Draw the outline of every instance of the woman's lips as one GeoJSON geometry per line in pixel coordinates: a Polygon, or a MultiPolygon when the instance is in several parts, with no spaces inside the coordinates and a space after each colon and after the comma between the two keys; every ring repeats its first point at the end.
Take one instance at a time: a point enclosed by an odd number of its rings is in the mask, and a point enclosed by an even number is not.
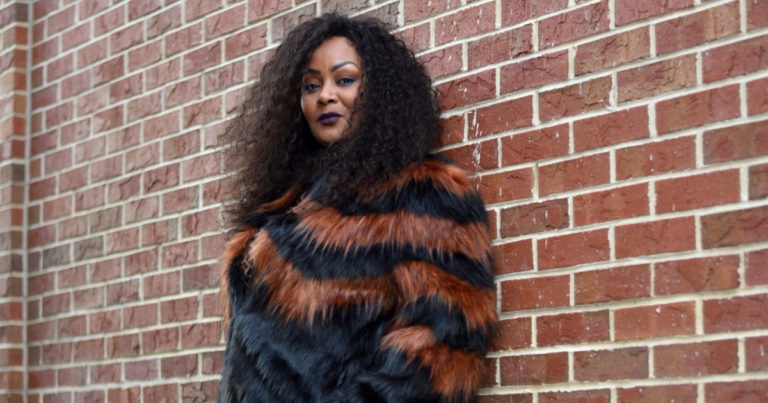
{"type": "Polygon", "coordinates": [[[341,117],[341,115],[337,113],[333,112],[327,112],[329,113],[324,113],[319,116],[317,120],[323,125],[332,125],[338,121],[341,117]]]}

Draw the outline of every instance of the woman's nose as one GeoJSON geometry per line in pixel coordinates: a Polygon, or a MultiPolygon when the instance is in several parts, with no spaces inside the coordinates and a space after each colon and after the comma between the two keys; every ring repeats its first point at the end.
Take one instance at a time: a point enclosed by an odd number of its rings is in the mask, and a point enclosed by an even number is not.
{"type": "Polygon", "coordinates": [[[331,84],[324,84],[320,91],[319,98],[320,102],[324,104],[328,103],[332,103],[336,101],[336,95],[335,90],[331,84]]]}

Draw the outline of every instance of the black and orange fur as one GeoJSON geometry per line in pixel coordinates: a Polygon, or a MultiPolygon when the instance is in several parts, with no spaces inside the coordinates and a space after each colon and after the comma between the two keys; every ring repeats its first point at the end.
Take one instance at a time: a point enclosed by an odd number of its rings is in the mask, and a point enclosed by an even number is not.
{"type": "Polygon", "coordinates": [[[261,212],[261,226],[242,230],[229,241],[222,263],[222,287],[227,292],[230,323],[219,400],[225,402],[471,402],[482,372],[489,332],[496,320],[490,244],[484,207],[464,172],[442,159],[432,157],[421,163],[414,163],[390,181],[335,206],[319,202],[323,190],[319,184],[300,195],[297,188],[261,212]]]}

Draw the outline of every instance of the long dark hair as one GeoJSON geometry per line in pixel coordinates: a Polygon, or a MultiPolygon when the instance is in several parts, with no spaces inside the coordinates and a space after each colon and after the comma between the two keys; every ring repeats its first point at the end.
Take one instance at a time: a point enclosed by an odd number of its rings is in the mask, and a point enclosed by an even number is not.
{"type": "Polygon", "coordinates": [[[308,186],[322,182],[324,203],[340,202],[358,190],[385,180],[412,162],[422,160],[428,152],[438,145],[441,129],[437,101],[428,74],[404,43],[392,35],[376,20],[347,18],[336,14],[327,14],[301,24],[293,29],[264,66],[259,79],[253,86],[238,115],[226,130],[225,141],[231,145],[226,160],[235,171],[237,200],[231,211],[233,224],[237,227],[252,225],[257,211],[267,203],[278,198],[289,190],[308,186]],[[351,41],[362,61],[363,79],[359,118],[355,131],[326,147],[314,140],[300,108],[301,85],[303,72],[314,50],[324,41],[335,36],[342,36],[351,41]]]}

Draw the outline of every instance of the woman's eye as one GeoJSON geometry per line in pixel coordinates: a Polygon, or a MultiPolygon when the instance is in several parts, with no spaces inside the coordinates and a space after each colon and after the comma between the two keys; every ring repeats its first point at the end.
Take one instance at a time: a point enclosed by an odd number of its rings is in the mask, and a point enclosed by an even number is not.
{"type": "Polygon", "coordinates": [[[312,92],[316,91],[319,87],[319,85],[312,83],[308,83],[303,85],[303,91],[306,92],[312,92]]]}
{"type": "Polygon", "coordinates": [[[355,82],[356,80],[352,78],[343,78],[339,80],[339,84],[344,86],[349,85],[355,82]]]}

